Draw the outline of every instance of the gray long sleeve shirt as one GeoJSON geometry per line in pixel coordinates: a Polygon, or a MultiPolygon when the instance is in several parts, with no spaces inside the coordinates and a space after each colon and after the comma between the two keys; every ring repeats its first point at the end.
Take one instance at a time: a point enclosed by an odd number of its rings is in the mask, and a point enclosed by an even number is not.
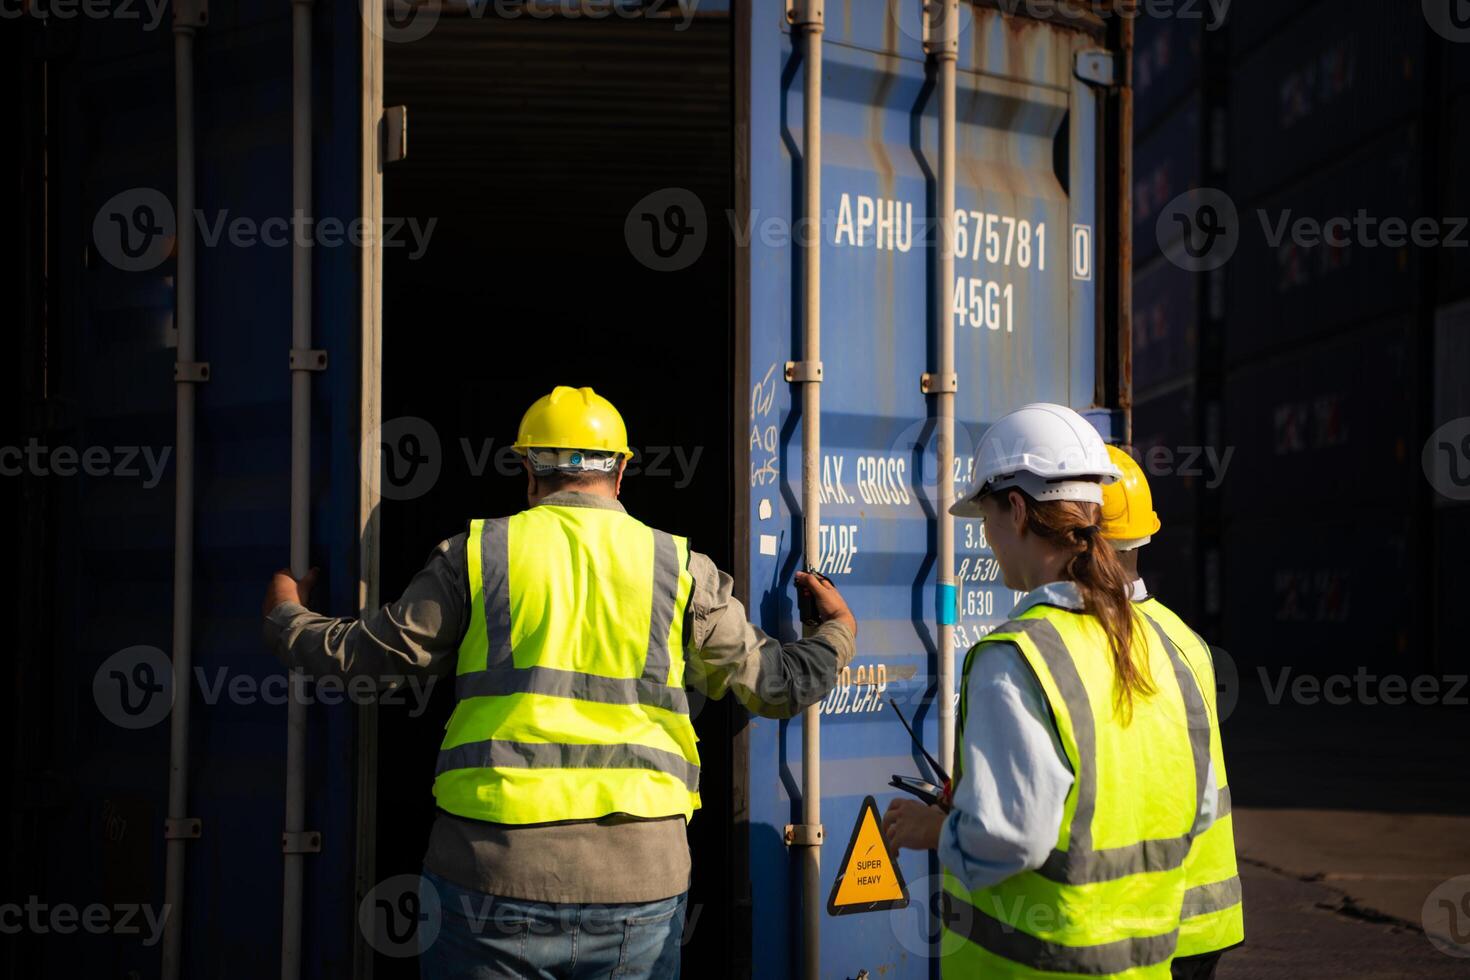
{"type": "MultiPolygon", "coordinates": [[[[689,887],[689,856],[682,815],[653,821],[613,815],[599,820],[530,825],[503,825],[459,818],[441,811],[431,833],[425,863],[429,870],[462,887],[523,900],[563,903],[649,902],[676,895],[689,887]]],[[[422,675],[452,676],[471,612],[466,571],[466,534],[441,542],[399,598],[363,620],[318,615],[293,602],[279,605],[266,618],[266,640],[283,664],[317,676],[370,677],[382,682],[422,675]]],[[[705,555],[691,551],[688,569],[694,581],[684,629],[688,684],[712,699],[732,693],[749,711],[770,718],[788,718],[826,694],[854,655],[855,639],[846,625],[828,621],[810,636],[784,645],[748,622],[743,604],[733,596],[733,580],[705,555]]],[[[624,509],[612,498],[565,491],[542,499],[546,505],[624,509]]],[[[407,776],[426,789],[432,772],[407,776]]]]}

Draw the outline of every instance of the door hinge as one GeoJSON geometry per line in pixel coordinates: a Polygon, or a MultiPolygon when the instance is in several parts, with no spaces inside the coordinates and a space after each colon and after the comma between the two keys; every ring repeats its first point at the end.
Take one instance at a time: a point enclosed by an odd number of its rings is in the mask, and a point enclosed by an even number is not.
{"type": "Polygon", "coordinates": [[[1074,73],[1077,78],[1092,85],[1108,88],[1118,87],[1121,80],[1118,76],[1120,62],[1112,52],[1100,49],[1087,49],[1076,53],[1074,63],[1074,73]]]}
{"type": "Polygon", "coordinates": [[[383,158],[385,163],[397,162],[406,158],[408,149],[407,145],[408,133],[408,112],[406,104],[397,106],[385,107],[383,115],[383,158]]]}

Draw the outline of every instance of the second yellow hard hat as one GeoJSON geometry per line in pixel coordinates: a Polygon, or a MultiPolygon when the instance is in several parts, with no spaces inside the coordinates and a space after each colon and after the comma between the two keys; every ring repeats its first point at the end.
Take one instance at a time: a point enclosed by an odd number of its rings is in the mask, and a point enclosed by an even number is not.
{"type": "Polygon", "coordinates": [[[1117,482],[1102,486],[1102,534],[1119,550],[1129,550],[1146,544],[1151,536],[1159,531],[1161,522],[1153,508],[1151,491],[1143,470],[1131,456],[1116,446],[1108,445],[1108,454],[1124,474],[1117,482]]]}
{"type": "Polygon", "coordinates": [[[532,448],[569,449],[618,454],[631,458],[624,421],[612,403],[589,387],[556,386],[551,393],[540,398],[527,410],[521,421],[514,449],[523,455],[532,448]]]}

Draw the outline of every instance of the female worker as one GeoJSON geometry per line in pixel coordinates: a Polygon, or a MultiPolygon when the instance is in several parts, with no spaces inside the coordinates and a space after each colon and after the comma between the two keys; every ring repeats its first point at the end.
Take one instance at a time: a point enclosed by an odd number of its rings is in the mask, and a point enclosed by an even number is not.
{"type": "Polygon", "coordinates": [[[1132,612],[1130,580],[1100,532],[1101,485],[1119,478],[1102,439],[1080,415],[1063,406],[1034,403],[1003,417],[988,430],[977,449],[975,483],[950,512],[982,520],[1006,587],[1024,592],[1007,621],[970,650],[963,665],[952,810],[897,799],[888,808],[883,827],[890,846],[937,850],[943,870],[941,958],[945,978],[1089,976],[1150,980],[1169,977],[1185,887],[1181,865],[1194,835],[1212,822],[1215,797],[1202,695],[1176,651],[1132,612]]]}

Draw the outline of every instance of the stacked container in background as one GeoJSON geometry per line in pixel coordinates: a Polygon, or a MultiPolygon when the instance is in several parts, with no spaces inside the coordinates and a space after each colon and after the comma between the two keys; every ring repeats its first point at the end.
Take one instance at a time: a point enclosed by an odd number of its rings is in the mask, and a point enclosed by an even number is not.
{"type": "Polygon", "coordinates": [[[1150,586],[1203,631],[1248,662],[1314,669],[1351,664],[1406,673],[1464,667],[1446,617],[1468,583],[1459,557],[1470,544],[1470,508],[1436,492],[1421,463],[1431,431],[1470,412],[1466,365],[1470,358],[1470,247],[1413,245],[1414,222],[1433,218],[1433,235],[1447,238],[1470,203],[1453,165],[1470,151],[1470,51],[1434,31],[1418,6],[1326,1],[1232,6],[1222,30],[1207,21],[1140,19],[1136,49],[1134,449],[1150,475],[1165,528],[1143,559],[1150,586]],[[1231,259],[1215,272],[1186,272],[1161,253],[1176,232],[1155,225],[1171,200],[1194,188],[1219,188],[1238,210],[1239,243],[1231,259]],[[1408,241],[1384,245],[1385,222],[1402,221],[1408,241]]]}
{"type": "Polygon", "coordinates": [[[1410,670],[1428,668],[1415,611],[1425,486],[1419,464],[1420,363],[1426,314],[1424,248],[1383,244],[1384,222],[1435,215],[1424,185],[1427,24],[1417,6],[1354,2],[1305,4],[1292,13],[1239,10],[1230,37],[1227,111],[1232,134],[1225,184],[1241,215],[1240,249],[1227,267],[1223,408],[1225,442],[1236,450],[1221,502],[1226,599],[1223,638],[1232,649],[1252,649],[1256,660],[1322,670],[1344,664],[1410,670]],[[1249,18],[1272,17],[1269,28],[1249,18]]]}
{"type": "Polygon", "coordinates": [[[1201,569],[1203,474],[1203,448],[1200,388],[1207,296],[1212,277],[1180,269],[1163,251],[1176,235],[1166,222],[1164,236],[1158,233],[1160,216],[1174,199],[1208,184],[1207,107],[1203,82],[1207,23],[1203,9],[1199,16],[1141,17],[1136,26],[1134,65],[1135,109],[1135,147],[1133,185],[1134,292],[1133,317],[1133,453],[1148,475],[1163,528],[1143,554],[1141,570],[1152,592],[1199,628],[1207,631],[1201,569]]]}

